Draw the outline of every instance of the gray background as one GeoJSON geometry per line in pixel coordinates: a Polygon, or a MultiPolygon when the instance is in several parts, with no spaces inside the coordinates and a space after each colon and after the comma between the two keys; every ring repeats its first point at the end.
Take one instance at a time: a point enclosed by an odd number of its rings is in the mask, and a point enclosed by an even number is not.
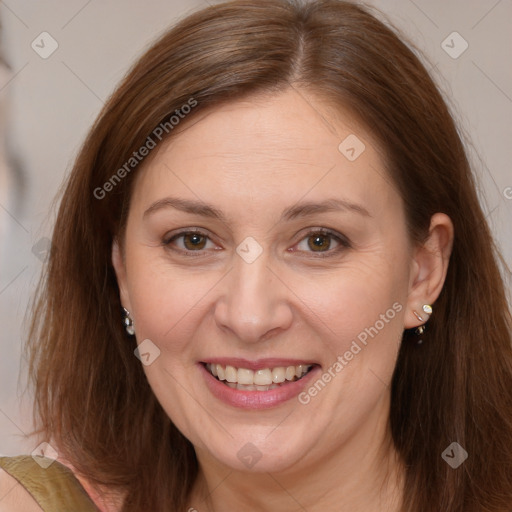
{"type": "MultiPolygon", "coordinates": [[[[3,54],[11,70],[0,70],[0,115],[5,119],[0,127],[6,141],[0,144],[0,455],[31,453],[36,443],[25,435],[30,429],[30,396],[24,393],[22,342],[26,332],[25,311],[38,279],[51,230],[53,216],[51,203],[76,154],[87,131],[104,102],[135,58],[143,52],[155,38],[178,18],[210,2],[204,1],[154,0],[150,1],[92,0],[44,1],[9,0],[0,2],[3,54]],[[44,30],[58,42],[58,48],[48,59],[43,59],[30,46],[44,30]]],[[[512,215],[512,146],[510,122],[512,111],[512,0],[396,0],[374,1],[370,3],[383,11],[427,56],[427,63],[449,101],[463,133],[467,134],[470,151],[481,186],[481,195],[489,221],[508,264],[512,263],[512,242],[510,234],[512,215]],[[457,58],[453,58],[443,49],[442,42],[456,30],[470,46],[457,58]]],[[[446,40],[452,53],[461,49],[463,41],[453,37],[446,40]]]]}

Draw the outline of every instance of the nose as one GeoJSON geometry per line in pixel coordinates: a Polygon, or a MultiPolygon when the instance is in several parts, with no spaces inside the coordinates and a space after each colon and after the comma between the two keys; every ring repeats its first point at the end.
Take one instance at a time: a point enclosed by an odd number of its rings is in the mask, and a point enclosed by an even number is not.
{"type": "Polygon", "coordinates": [[[290,291],[269,267],[267,258],[263,254],[255,261],[249,264],[240,258],[235,258],[234,266],[226,277],[221,297],[217,300],[215,308],[215,322],[224,331],[229,331],[242,342],[252,343],[265,340],[289,328],[292,322],[293,314],[289,299],[290,291]]]}

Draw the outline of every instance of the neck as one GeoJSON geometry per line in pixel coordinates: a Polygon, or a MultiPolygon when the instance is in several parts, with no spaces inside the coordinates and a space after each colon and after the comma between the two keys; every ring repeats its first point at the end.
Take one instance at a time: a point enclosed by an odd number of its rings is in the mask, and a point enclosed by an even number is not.
{"type": "Polygon", "coordinates": [[[190,510],[217,512],[227,510],[250,510],[254,512],[273,510],[307,510],[311,512],[329,511],[344,512],[399,512],[403,483],[403,469],[392,443],[387,420],[369,422],[346,440],[320,458],[313,458],[306,453],[301,463],[281,472],[249,472],[235,471],[204,453],[198,453],[200,472],[190,499],[190,510]]]}

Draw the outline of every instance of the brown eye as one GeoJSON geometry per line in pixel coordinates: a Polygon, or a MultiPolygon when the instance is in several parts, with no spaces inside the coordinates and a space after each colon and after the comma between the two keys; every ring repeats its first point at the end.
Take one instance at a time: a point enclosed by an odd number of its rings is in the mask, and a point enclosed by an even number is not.
{"type": "Polygon", "coordinates": [[[182,235],[184,245],[187,250],[192,250],[203,249],[206,244],[206,237],[200,234],[196,233],[190,233],[182,235]]]}
{"type": "Polygon", "coordinates": [[[312,251],[317,252],[321,252],[330,248],[331,242],[331,236],[323,234],[316,234],[308,236],[308,246],[312,251]]]}
{"type": "Polygon", "coordinates": [[[306,253],[315,253],[319,256],[328,256],[337,254],[341,250],[352,247],[351,246],[350,242],[342,235],[335,232],[326,231],[325,229],[316,229],[305,236],[297,245],[297,250],[306,253]]]}
{"type": "Polygon", "coordinates": [[[163,241],[163,245],[168,246],[170,249],[183,252],[183,253],[190,252],[202,253],[205,250],[215,248],[215,245],[205,233],[193,231],[186,231],[175,235],[168,239],[163,241]]]}

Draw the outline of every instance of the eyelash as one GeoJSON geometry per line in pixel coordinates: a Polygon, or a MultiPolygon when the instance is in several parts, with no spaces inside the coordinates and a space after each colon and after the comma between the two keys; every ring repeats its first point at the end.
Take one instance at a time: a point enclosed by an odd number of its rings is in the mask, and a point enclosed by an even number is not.
{"type": "MultiPolygon", "coordinates": [[[[324,251],[314,252],[316,251],[297,251],[300,252],[308,252],[312,253],[314,258],[324,258],[334,256],[344,249],[347,249],[352,247],[349,241],[343,236],[335,232],[325,228],[315,228],[308,232],[298,241],[296,245],[306,239],[314,235],[329,236],[340,244],[337,248],[324,251]]],[[[195,234],[199,235],[209,240],[211,239],[205,232],[198,229],[190,228],[175,234],[171,237],[163,240],[162,245],[167,246],[172,250],[191,257],[199,257],[204,256],[204,250],[190,251],[191,250],[177,249],[170,246],[172,242],[186,235],[195,234]]]]}

